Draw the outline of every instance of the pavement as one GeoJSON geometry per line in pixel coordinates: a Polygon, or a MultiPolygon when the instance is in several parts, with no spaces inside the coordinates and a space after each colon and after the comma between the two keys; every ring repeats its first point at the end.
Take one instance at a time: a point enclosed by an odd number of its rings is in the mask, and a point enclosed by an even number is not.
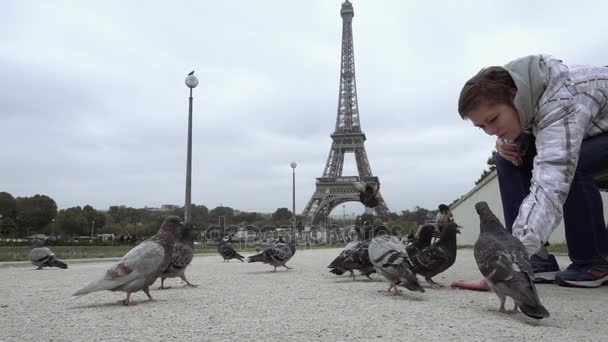
{"type": "MultiPolygon", "coordinates": [[[[537,286],[541,300],[552,316],[538,321],[521,314],[502,314],[497,311],[499,300],[493,293],[453,289],[446,287],[435,291],[424,284],[426,293],[414,293],[403,289],[403,296],[385,296],[380,292],[388,287],[386,281],[375,273],[370,281],[360,275],[355,281],[328,273],[326,267],[339,253],[340,249],[319,249],[315,250],[298,250],[288,265],[294,269],[272,272],[272,267],[257,263],[250,264],[237,261],[223,263],[219,255],[197,255],[186,273],[189,280],[200,287],[185,289],[177,279],[165,280],[168,290],[157,290],[160,280],[155,283],[152,295],[156,300],[150,303],[141,291],[131,296],[138,305],[126,307],[117,302],[124,298],[124,293],[104,291],[71,300],[71,294],[88,282],[100,277],[114,261],[102,260],[87,263],[67,261],[70,266],[68,270],[52,269],[36,271],[34,266],[17,265],[0,268],[0,341],[301,341],[582,341],[608,341],[605,310],[608,296],[608,286],[595,289],[565,288],[550,284],[537,286]]],[[[433,279],[444,284],[460,279],[474,279],[480,277],[471,250],[459,250],[455,266],[433,279]]],[[[567,267],[567,256],[557,256],[561,267],[567,267]]]]}

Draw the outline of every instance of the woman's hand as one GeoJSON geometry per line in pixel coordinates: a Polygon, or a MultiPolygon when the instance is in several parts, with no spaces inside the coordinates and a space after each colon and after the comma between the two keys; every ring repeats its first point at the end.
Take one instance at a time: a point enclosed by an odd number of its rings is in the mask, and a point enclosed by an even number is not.
{"type": "Polygon", "coordinates": [[[507,160],[511,161],[514,165],[518,166],[522,164],[522,160],[518,153],[518,146],[519,145],[507,142],[501,138],[498,138],[496,142],[496,149],[500,156],[507,160]]]}

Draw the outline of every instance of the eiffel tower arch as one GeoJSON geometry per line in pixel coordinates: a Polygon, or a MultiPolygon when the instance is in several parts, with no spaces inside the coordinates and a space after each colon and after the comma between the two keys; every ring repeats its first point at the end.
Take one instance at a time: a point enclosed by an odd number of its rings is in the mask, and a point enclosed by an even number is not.
{"type": "MultiPolygon", "coordinates": [[[[367,136],[362,132],[360,123],[356,88],[352,25],[354,13],[352,4],[347,0],[342,5],[340,13],[343,21],[340,82],[336,124],[334,133],[331,135],[332,143],[322,176],[316,179],[316,190],[303,211],[304,227],[310,227],[324,221],[331,211],[342,203],[353,201],[359,201],[359,194],[352,185],[355,180],[380,185],[379,179],[373,175],[364,144],[367,136]],[[354,153],[358,174],[354,176],[343,176],[344,153],[354,153]]],[[[377,214],[384,215],[389,213],[388,207],[378,191],[378,206],[374,208],[377,214]]]]}

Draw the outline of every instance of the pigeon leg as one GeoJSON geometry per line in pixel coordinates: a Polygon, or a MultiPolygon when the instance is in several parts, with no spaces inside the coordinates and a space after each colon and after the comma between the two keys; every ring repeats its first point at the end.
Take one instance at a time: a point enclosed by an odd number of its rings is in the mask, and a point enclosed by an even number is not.
{"type": "Polygon", "coordinates": [[[41,266],[37,266],[39,267],[35,270],[41,270],[44,268],[41,266]]]}
{"type": "Polygon", "coordinates": [[[396,284],[391,283],[389,287],[384,293],[384,294],[388,296],[390,295],[401,295],[401,293],[397,288],[396,284]],[[391,289],[394,289],[394,294],[392,292],[391,294],[391,289]]]}
{"type": "Polygon", "coordinates": [[[180,278],[187,284],[183,287],[198,287],[198,285],[190,283],[186,278],[185,275],[181,275],[180,278]]]}
{"type": "Polygon", "coordinates": [[[374,280],[370,277],[370,274],[366,274],[365,276],[370,280],[374,280]]]}
{"type": "Polygon", "coordinates": [[[274,270],[271,272],[276,272],[276,270],[277,266],[274,266],[274,270]]]}
{"type": "Polygon", "coordinates": [[[147,287],[143,288],[144,293],[148,296],[150,302],[151,301],[155,301],[150,294],[149,289],[150,288],[147,287]]]}
{"type": "Polygon", "coordinates": [[[285,265],[281,265],[284,267],[288,269],[293,269],[285,265]]]}
{"type": "Polygon", "coordinates": [[[429,277],[426,277],[425,280],[430,284],[433,289],[439,289],[445,285],[443,285],[438,283],[434,281],[429,277]]]}
{"type": "Polygon", "coordinates": [[[128,306],[136,305],[136,303],[135,302],[131,302],[130,299],[131,292],[127,292],[127,295],[125,299],[121,301],[118,301],[123,303],[123,305],[128,306]]]}
{"type": "Polygon", "coordinates": [[[157,289],[167,289],[171,287],[166,287],[162,286],[164,285],[164,280],[167,278],[161,278],[161,286],[157,289]]]}
{"type": "Polygon", "coordinates": [[[515,314],[519,312],[518,306],[519,305],[515,304],[513,309],[512,310],[508,310],[509,313],[515,314]]]}
{"type": "Polygon", "coordinates": [[[506,296],[498,293],[496,293],[500,301],[500,306],[498,310],[499,312],[504,313],[510,313],[505,307],[506,296]]]}
{"type": "Polygon", "coordinates": [[[350,271],[351,276],[354,282],[355,279],[355,275],[353,270],[350,270],[350,271]]]}

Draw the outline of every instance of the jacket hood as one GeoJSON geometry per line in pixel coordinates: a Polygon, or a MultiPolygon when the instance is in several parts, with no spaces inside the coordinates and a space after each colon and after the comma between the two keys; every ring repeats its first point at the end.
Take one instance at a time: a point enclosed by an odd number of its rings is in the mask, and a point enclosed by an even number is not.
{"type": "Polygon", "coordinates": [[[521,124],[523,130],[529,130],[532,124],[532,120],[538,106],[539,100],[547,87],[547,69],[545,61],[545,56],[539,55],[531,55],[514,60],[503,67],[508,71],[514,82],[517,88],[517,92],[514,99],[514,105],[518,112],[521,124]]]}

